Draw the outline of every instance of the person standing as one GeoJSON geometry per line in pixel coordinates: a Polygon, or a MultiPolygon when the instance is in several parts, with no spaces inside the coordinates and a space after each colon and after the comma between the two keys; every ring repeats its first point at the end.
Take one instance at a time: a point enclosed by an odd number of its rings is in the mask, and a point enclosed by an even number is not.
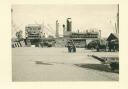
{"type": "Polygon", "coordinates": [[[71,52],[71,44],[69,40],[67,43],[68,52],[71,52]]]}
{"type": "Polygon", "coordinates": [[[74,43],[72,39],[72,46],[73,52],[76,52],[76,48],[74,43]]]}

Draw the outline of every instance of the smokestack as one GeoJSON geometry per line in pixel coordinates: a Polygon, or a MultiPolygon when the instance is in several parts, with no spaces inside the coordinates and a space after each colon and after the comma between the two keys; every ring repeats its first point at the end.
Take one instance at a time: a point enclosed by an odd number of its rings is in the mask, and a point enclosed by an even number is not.
{"type": "Polygon", "coordinates": [[[65,25],[63,23],[63,35],[65,35],[65,25]]]}
{"type": "Polygon", "coordinates": [[[56,36],[58,39],[59,35],[59,23],[57,19],[56,21],[56,36]]]}
{"type": "Polygon", "coordinates": [[[67,18],[67,31],[70,31],[71,33],[72,27],[72,23],[71,18],[67,18]]]}

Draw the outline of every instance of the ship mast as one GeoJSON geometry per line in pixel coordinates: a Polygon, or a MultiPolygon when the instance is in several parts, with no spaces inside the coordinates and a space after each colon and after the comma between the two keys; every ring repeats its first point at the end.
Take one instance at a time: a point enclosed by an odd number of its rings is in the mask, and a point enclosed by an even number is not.
{"type": "Polygon", "coordinates": [[[119,34],[119,3],[118,5],[117,9],[118,7],[117,14],[117,34],[119,34]]]}

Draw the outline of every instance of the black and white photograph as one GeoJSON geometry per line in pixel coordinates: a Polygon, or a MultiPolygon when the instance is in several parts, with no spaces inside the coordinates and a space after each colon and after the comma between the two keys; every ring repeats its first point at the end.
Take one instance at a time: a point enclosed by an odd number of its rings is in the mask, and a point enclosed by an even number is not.
{"type": "Polygon", "coordinates": [[[12,4],[10,9],[11,15],[11,48],[12,82],[36,82],[41,81],[39,82],[48,81],[119,81],[119,22],[119,4],[41,4],[37,5],[31,4],[12,4]]]}

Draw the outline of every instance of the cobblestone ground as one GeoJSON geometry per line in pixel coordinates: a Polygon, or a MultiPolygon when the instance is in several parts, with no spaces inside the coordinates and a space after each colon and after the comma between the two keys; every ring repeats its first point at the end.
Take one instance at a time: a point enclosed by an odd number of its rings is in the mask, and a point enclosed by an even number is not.
{"type": "MultiPolygon", "coordinates": [[[[66,48],[13,48],[12,51],[12,80],[15,81],[118,81],[119,77],[119,74],[105,71],[102,71],[95,68],[89,67],[87,65],[91,66],[101,65],[100,61],[97,60],[87,55],[94,54],[96,53],[82,48],[78,48],[76,53],[68,53],[66,48]],[[77,66],[78,65],[86,65],[86,66],[87,67],[77,66]]],[[[101,52],[101,54],[105,54],[103,53],[101,52]]]]}

